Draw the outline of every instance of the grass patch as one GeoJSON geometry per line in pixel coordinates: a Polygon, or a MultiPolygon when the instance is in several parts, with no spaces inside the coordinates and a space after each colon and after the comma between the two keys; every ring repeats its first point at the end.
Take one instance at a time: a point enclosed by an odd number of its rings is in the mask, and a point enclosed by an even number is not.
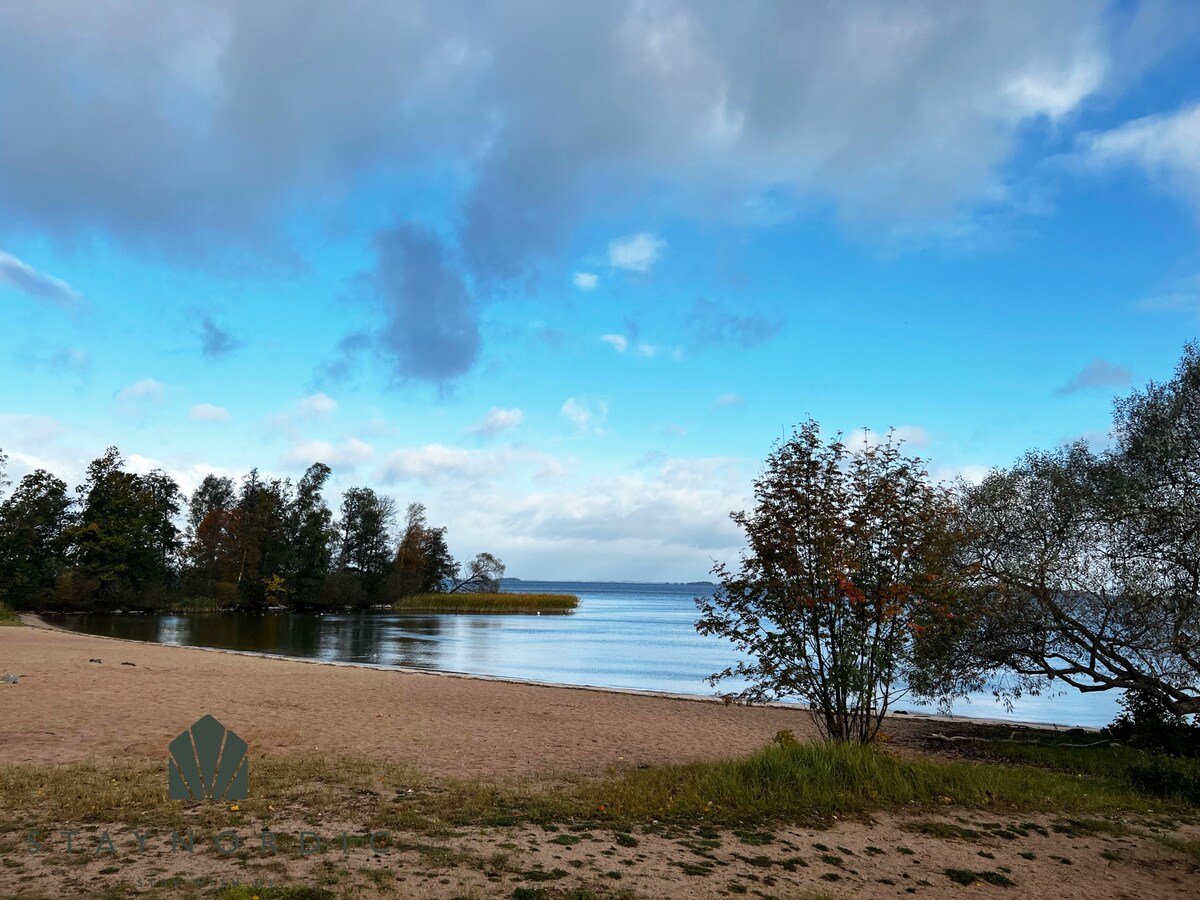
{"type": "Polygon", "coordinates": [[[0,602],[0,626],[20,626],[22,623],[16,612],[4,604],[0,602]]]}
{"type": "Polygon", "coordinates": [[[1000,887],[1011,887],[1015,885],[1013,881],[1001,873],[993,871],[987,871],[979,872],[965,869],[948,868],[943,871],[948,878],[958,884],[967,886],[980,881],[1000,887]]]}
{"type": "Polygon", "coordinates": [[[984,757],[1072,774],[1102,778],[1111,783],[1151,796],[1200,804],[1200,759],[1172,757],[1122,745],[1111,745],[1100,747],[1066,747],[1063,743],[1079,739],[1053,735],[1039,737],[1038,743],[1017,743],[998,740],[979,744],[971,752],[984,757]]]}
{"type": "MultiPolygon", "coordinates": [[[[946,797],[959,806],[1033,812],[1053,809],[1070,814],[1144,813],[1146,798],[1132,789],[1035,769],[897,758],[881,750],[867,747],[796,743],[771,746],[740,759],[633,770],[603,781],[584,782],[551,792],[520,792],[479,784],[447,785],[425,812],[447,817],[453,825],[488,824],[495,821],[592,821],[629,825],[652,821],[740,828],[780,821],[825,825],[834,814],[861,813],[879,809],[945,809],[946,797]]],[[[976,836],[956,827],[954,837],[969,838],[976,836]]],[[[423,796],[418,792],[414,808],[421,806],[423,796]]]]}
{"type": "Polygon", "coordinates": [[[221,900],[271,900],[323,900],[336,897],[333,892],[323,888],[300,885],[284,886],[272,886],[232,885],[223,887],[215,896],[221,900]]]}
{"type": "Polygon", "coordinates": [[[936,808],[950,802],[973,808],[1038,811],[1050,808],[1064,812],[1145,811],[1145,798],[1131,788],[1107,785],[1097,780],[1070,778],[1032,768],[1015,768],[971,763],[902,759],[870,747],[811,744],[775,744],[743,759],[636,770],[592,788],[590,794],[608,815],[642,822],[650,819],[700,821],[731,825],[778,820],[798,822],[825,821],[833,814],[855,813],[884,808],[936,808]]]}
{"type": "Polygon", "coordinates": [[[578,605],[579,598],[570,594],[502,593],[432,593],[403,598],[392,606],[397,612],[494,614],[517,613],[565,613],[573,611],[578,605]]]}
{"type": "Polygon", "coordinates": [[[1200,866],[1200,840],[1183,840],[1171,837],[1160,837],[1159,840],[1165,845],[1189,857],[1193,864],[1200,866]]]}
{"type": "MultiPolygon", "coordinates": [[[[1075,833],[1112,833],[1113,827],[1087,816],[1146,812],[1146,798],[1136,791],[1095,778],[1079,778],[1033,768],[903,759],[873,748],[799,743],[769,746],[749,756],[731,760],[633,770],[603,779],[554,784],[538,780],[505,784],[453,780],[431,781],[402,765],[312,755],[251,760],[251,796],[236,812],[221,804],[187,805],[165,799],[163,765],[158,761],[0,766],[0,808],[11,828],[44,826],[48,822],[125,824],[171,830],[193,827],[201,831],[254,823],[270,826],[271,820],[301,813],[310,820],[360,821],[362,829],[398,830],[437,836],[457,827],[499,826],[530,823],[558,831],[554,823],[611,830],[618,846],[637,847],[637,839],[621,831],[653,821],[672,826],[735,828],[744,844],[769,843],[771,834],[758,829],[776,822],[824,825],[836,816],[887,809],[905,812],[945,810],[947,797],[962,807],[1035,812],[1053,809],[1068,816],[1060,827],[1075,833]]],[[[938,836],[972,840],[998,832],[918,820],[911,827],[938,836]]]]}

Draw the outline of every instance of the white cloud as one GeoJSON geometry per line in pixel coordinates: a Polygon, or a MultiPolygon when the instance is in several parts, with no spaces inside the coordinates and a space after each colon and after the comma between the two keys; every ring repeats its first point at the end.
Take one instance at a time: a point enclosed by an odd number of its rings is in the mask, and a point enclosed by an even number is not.
{"type": "Polygon", "coordinates": [[[628,338],[623,335],[617,334],[605,334],[600,336],[601,341],[610,345],[619,353],[624,353],[628,349],[629,343],[628,338]]]}
{"type": "Polygon", "coordinates": [[[590,291],[596,288],[598,283],[598,277],[596,274],[587,272],[576,272],[573,277],[573,284],[581,290],[590,291]]]}
{"type": "Polygon", "coordinates": [[[1135,305],[1137,309],[1162,312],[1171,312],[1200,315],[1200,274],[1178,281],[1163,293],[1144,298],[1135,305]]]}
{"type": "Polygon", "coordinates": [[[943,482],[950,483],[960,478],[970,484],[979,484],[992,471],[991,467],[978,464],[965,464],[961,465],[948,465],[935,468],[930,472],[930,478],[934,483],[943,482]]]}
{"type": "Polygon", "coordinates": [[[666,242],[649,233],[638,233],[611,241],[608,247],[609,264],[616,268],[639,273],[647,273],[658,259],[662,249],[666,246],[666,242]]]}
{"type": "Polygon", "coordinates": [[[369,444],[357,438],[352,437],[336,445],[323,440],[314,440],[302,441],[292,446],[282,457],[283,463],[306,467],[315,462],[322,462],[335,469],[352,469],[371,460],[375,454],[374,448],[369,444]]]}
{"type": "MultiPolygon", "coordinates": [[[[956,4],[952,15],[935,3],[789,3],[763,14],[756,4],[620,3],[535,6],[519,17],[496,5],[416,4],[414,15],[383,15],[371,4],[265,21],[254,4],[219,1],[180,8],[163,3],[133,12],[124,4],[88,4],[89,15],[47,15],[40,4],[19,4],[11,25],[24,43],[0,54],[0,85],[22,85],[6,96],[9,121],[58,123],[53,142],[38,128],[6,130],[0,181],[13,187],[12,209],[31,233],[106,234],[135,248],[151,237],[168,247],[192,248],[200,236],[223,235],[229,246],[274,239],[298,190],[319,180],[323,204],[334,208],[386,160],[401,160],[418,175],[447,166],[469,168],[473,176],[453,202],[462,219],[453,241],[489,275],[519,272],[532,259],[549,258],[586,213],[618,211],[653,190],[719,217],[764,194],[792,212],[827,205],[841,218],[921,222],[969,208],[1003,175],[1030,118],[1066,116],[1094,93],[1144,14],[1112,16],[1111,4],[1080,0],[956,4]],[[72,70],[36,48],[52,46],[115,90],[97,93],[81,106],[72,70]],[[128,98],[154,94],[165,83],[183,99],[169,113],[139,114],[128,98]],[[138,48],[159,46],[167,67],[146,66],[138,48]],[[114,122],[122,124],[120,147],[94,139],[114,122]],[[171,169],[180,178],[145,179],[143,173],[171,169]],[[328,64],[305,66],[314,54],[328,64]]],[[[1178,9],[1158,15],[1176,35],[1187,33],[1188,17],[1178,9]]],[[[1139,63],[1147,66],[1166,55],[1157,45],[1139,63]]],[[[1157,36],[1140,27],[1139,47],[1157,36]]]]}
{"type": "Polygon", "coordinates": [[[743,543],[741,532],[728,518],[729,511],[748,508],[757,462],[735,458],[672,458],[660,453],[646,456],[639,471],[620,474],[597,471],[587,477],[576,474],[569,481],[536,478],[543,460],[511,448],[462,455],[445,453],[452,448],[441,448],[438,454],[422,454],[439,463],[436,477],[427,478],[420,495],[428,505],[430,521],[447,525],[452,551],[470,554],[481,548],[494,552],[508,564],[510,575],[527,578],[692,580],[706,576],[714,558],[734,562],[743,543]]]}
{"type": "Polygon", "coordinates": [[[232,477],[236,480],[238,476],[234,471],[204,462],[176,462],[134,453],[126,457],[127,468],[134,473],[145,474],[153,470],[162,470],[177,482],[184,496],[189,496],[199,485],[207,474],[212,474],[223,477],[232,477]]]}
{"type": "MultiPolygon", "coordinates": [[[[905,451],[927,447],[930,441],[930,436],[927,430],[919,426],[911,425],[902,425],[891,428],[895,441],[903,443],[905,451]]],[[[850,432],[844,440],[845,446],[851,450],[857,450],[865,444],[875,446],[882,444],[886,438],[886,433],[879,433],[870,429],[858,428],[850,432]]]]}
{"type": "Polygon", "coordinates": [[[413,481],[426,483],[476,481],[488,479],[508,478],[517,470],[529,471],[536,478],[546,478],[561,475],[565,468],[552,456],[543,452],[515,446],[484,450],[452,447],[441,444],[431,444],[416,448],[402,448],[388,454],[377,476],[382,482],[413,481]]]}
{"type": "Polygon", "coordinates": [[[119,391],[116,396],[117,401],[123,403],[147,402],[161,400],[164,390],[164,385],[155,379],[145,378],[126,386],[119,391]]]}
{"type": "Polygon", "coordinates": [[[678,347],[667,347],[646,342],[632,342],[629,337],[619,334],[605,334],[600,336],[601,341],[612,346],[617,353],[623,354],[632,348],[634,355],[648,359],[662,356],[666,356],[676,362],[682,361],[685,355],[682,349],[678,347]]]}
{"type": "Polygon", "coordinates": [[[1040,61],[1027,68],[1007,85],[1004,91],[1014,104],[1019,115],[1026,116],[1045,115],[1052,119],[1059,118],[1073,111],[1102,85],[1107,67],[1105,57],[1093,51],[1084,51],[1064,66],[1050,67],[1040,61]]]}
{"type": "Polygon", "coordinates": [[[82,295],[63,280],[39,271],[11,254],[0,251],[0,284],[7,284],[30,295],[68,309],[79,306],[83,300],[82,295]]]}
{"type": "Polygon", "coordinates": [[[561,408],[561,414],[571,422],[581,432],[591,430],[595,431],[600,430],[606,418],[608,410],[605,401],[586,401],[571,396],[563,404],[561,408]]]}
{"type": "Polygon", "coordinates": [[[189,411],[189,416],[193,421],[210,422],[216,422],[229,421],[231,416],[227,409],[208,403],[200,403],[192,406],[189,411]]]}
{"type": "Polygon", "coordinates": [[[473,515],[461,524],[498,545],[500,556],[514,565],[513,571],[533,571],[533,577],[578,577],[580,559],[586,559],[589,577],[639,578],[643,572],[661,573],[663,565],[680,564],[675,570],[692,579],[708,571],[713,557],[732,561],[742,543],[741,531],[727,518],[730,511],[748,508],[754,467],[738,458],[674,459],[657,457],[653,462],[654,474],[609,476],[598,475],[566,490],[519,492],[501,488],[478,498],[473,515]]]}
{"type": "MultiPolygon", "coordinates": [[[[66,427],[55,418],[48,416],[37,416],[14,414],[0,414],[0,434],[4,435],[6,443],[14,438],[24,443],[39,445],[49,443],[66,433],[66,427]]],[[[1,450],[11,450],[11,447],[0,444],[1,450]]]]}
{"type": "Polygon", "coordinates": [[[267,417],[266,426],[274,428],[291,427],[298,421],[308,421],[328,419],[337,411],[338,403],[322,391],[308,396],[299,401],[290,409],[275,413],[267,417]]]}
{"type": "Polygon", "coordinates": [[[319,392],[304,398],[298,405],[298,410],[301,415],[310,416],[316,418],[327,418],[335,412],[338,406],[337,402],[324,393],[319,392]]]}
{"type": "Polygon", "coordinates": [[[1167,189],[1183,194],[1200,214],[1200,103],[1195,103],[1170,114],[1149,116],[1132,121],[1112,130],[1086,136],[1080,139],[1084,161],[1095,167],[1102,168],[1124,165],[1137,166],[1167,189]]]}
{"type": "Polygon", "coordinates": [[[505,430],[516,427],[523,421],[524,413],[520,408],[506,409],[493,406],[480,422],[468,429],[469,433],[487,437],[493,436],[505,430]]]}
{"type": "Polygon", "coordinates": [[[88,353],[80,348],[70,347],[65,347],[52,353],[47,359],[47,363],[53,366],[78,371],[86,370],[90,364],[90,358],[88,353]]]}
{"type": "Polygon", "coordinates": [[[730,392],[719,395],[714,401],[714,406],[721,408],[739,408],[745,406],[745,401],[743,397],[735,393],[730,392]]]}

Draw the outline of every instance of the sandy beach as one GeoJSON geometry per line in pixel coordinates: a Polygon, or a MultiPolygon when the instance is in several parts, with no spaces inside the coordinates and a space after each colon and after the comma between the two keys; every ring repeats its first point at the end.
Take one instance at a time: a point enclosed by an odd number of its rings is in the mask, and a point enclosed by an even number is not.
{"type": "MultiPolygon", "coordinates": [[[[0,743],[7,763],[45,765],[91,762],[117,773],[125,761],[151,766],[165,758],[168,741],[198,718],[211,713],[249,742],[252,759],[316,755],[407,764],[432,779],[418,791],[437,793],[441,781],[464,778],[496,783],[598,777],[613,769],[744,756],[764,746],[782,728],[802,739],[815,736],[803,709],[727,706],[719,702],[316,663],[86,636],[37,625],[0,629],[0,670],[19,674],[18,685],[0,685],[0,743]]],[[[1143,830],[1084,831],[1061,827],[1051,810],[1020,827],[1022,838],[1002,827],[1003,814],[947,809],[942,828],[970,827],[969,840],[924,833],[926,826],[892,814],[834,821],[831,830],[781,824],[767,834],[644,827],[634,837],[580,824],[569,830],[518,822],[502,827],[391,835],[394,849],[382,857],[360,847],[347,856],[224,857],[219,853],[177,854],[161,833],[151,853],[134,852],[126,821],[93,806],[78,840],[95,842],[103,831],[124,835],[119,865],[97,853],[28,853],[14,832],[0,833],[0,893],[18,895],[27,890],[86,895],[119,889],[173,897],[193,879],[208,885],[242,879],[329,884],[333,896],[508,897],[543,878],[587,888],[589,897],[715,897],[748,891],[765,896],[904,896],[911,885],[925,897],[957,898],[965,888],[946,873],[987,869],[988,877],[1012,876],[1023,893],[1051,897],[1176,897],[1192,893],[1188,861],[1143,830]],[[1068,882],[1062,878],[1064,863],[1075,864],[1068,882]]],[[[276,811],[262,801],[249,821],[232,805],[217,815],[223,826],[291,831],[332,826],[314,823],[303,806],[276,811]]],[[[898,716],[887,729],[905,754],[929,753],[928,733],[942,724],[898,716]]],[[[27,822],[54,841],[64,815],[52,806],[38,809],[27,822]]],[[[380,784],[371,801],[377,807],[398,789],[380,784]]],[[[1189,825],[1174,833],[1182,840],[1196,840],[1198,828],[1189,825]]],[[[188,821],[203,822],[203,807],[187,811],[188,821]]],[[[208,895],[192,885],[181,896],[208,895]]],[[[362,828],[351,815],[341,827],[362,828]]],[[[970,890],[1000,890],[977,882],[970,890]]]]}
{"type": "Polygon", "coordinates": [[[19,684],[0,689],[0,742],[8,762],[58,763],[88,760],[162,757],[169,741],[201,716],[210,713],[249,742],[253,756],[317,752],[410,763],[434,776],[495,778],[539,773],[600,773],[609,768],[730,757],[755,751],[786,727],[802,738],[813,731],[804,711],[774,707],[740,707],[695,700],[315,663],[93,637],[42,627],[0,629],[0,670],[19,674],[19,684]]]}

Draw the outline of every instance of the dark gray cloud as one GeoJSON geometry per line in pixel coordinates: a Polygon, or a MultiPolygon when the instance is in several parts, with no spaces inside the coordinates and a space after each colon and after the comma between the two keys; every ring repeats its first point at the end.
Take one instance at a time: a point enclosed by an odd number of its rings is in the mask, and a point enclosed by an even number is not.
{"type": "MultiPolygon", "coordinates": [[[[976,203],[1004,196],[1003,167],[1029,123],[1062,119],[1102,88],[1121,56],[1117,34],[1136,33],[1143,48],[1164,28],[1187,31],[1180,16],[1145,17],[1143,27],[1113,30],[1104,7],[1089,0],[944,6],[921,3],[646,2],[562,3],[556,0],[364,2],[297,7],[282,0],[189,0],[168,4],[84,4],[47,0],[6,5],[0,55],[0,232],[69,240],[98,233],[129,246],[205,262],[288,253],[284,218],[298,211],[316,221],[352,218],[346,201],[364,188],[433,176],[453,187],[450,209],[463,274],[486,301],[500,281],[529,276],[571,240],[580,218],[590,213],[619,217],[655,190],[673,198],[672,215],[738,221],[769,197],[773,222],[803,208],[833,209],[846,223],[918,226],[969,213],[976,203]]],[[[471,305],[429,293],[437,309],[406,299],[408,313],[449,326],[435,331],[445,362],[439,365],[395,334],[383,344],[403,350],[398,373],[415,379],[459,370],[478,352],[477,329],[444,311],[471,305]]],[[[408,240],[405,270],[417,271],[423,252],[437,283],[446,266],[408,240]]]]}
{"type": "Polygon", "coordinates": [[[202,314],[200,323],[201,352],[205,357],[216,358],[228,355],[243,345],[244,342],[236,338],[229,332],[218,326],[208,314],[202,314]]]}
{"type": "Polygon", "coordinates": [[[374,350],[374,341],[370,333],[363,331],[349,333],[338,341],[333,355],[317,368],[317,382],[326,381],[345,381],[355,374],[364,358],[374,350]]]}
{"type": "Polygon", "coordinates": [[[440,239],[436,235],[414,226],[405,224],[376,234],[377,265],[365,281],[382,306],[384,324],[371,335],[375,345],[390,361],[395,378],[400,381],[425,381],[444,384],[467,372],[477,359],[482,344],[475,302],[461,274],[455,270],[440,239]]]}
{"type": "Polygon", "coordinates": [[[726,311],[714,302],[701,298],[696,301],[685,326],[693,340],[700,345],[723,344],[748,349],[758,345],[772,338],[783,328],[784,322],[782,318],[769,317],[760,313],[740,315],[726,311]]]}
{"type": "Polygon", "coordinates": [[[134,241],[203,241],[217,234],[252,235],[300,192],[332,201],[379,172],[408,172],[447,161],[465,174],[460,239],[475,268],[505,276],[563,239],[563,224],[599,203],[618,204],[665,180],[687,187],[707,204],[716,197],[735,202],[780,187],[834,201],[846,216],[922,215],[944,211],[990,187],[1024,121],[1065,114],[1102,84],[1112,53],[1102,7],[1087,0],[968,6],[949,14],[934,5],[889,3],[728,3],[386,2],[307,7],[302,16],[284,0],[190,2],[136,6],[48,2],[9,5],[0,39],[0,207],[24,226],[70,231],[104,227],[134,241]]]}
{"type": "Polygon", "coordinates": [[[65,308],[77,307],[82,301],[82,296],[66,282],[38,270],[10,254],[0,251],[0,284],[7,284],[29,295],[65,308]]]}
{"type": "Polygon", "coordinates": [[[1055,392],[1061,395],[1068,395],[1094,388],[1119,388],[1127,386],[1132,382],[1133,375],[1130,369],[1110,362],[1101,358],[1095,358],[1055,392]]]}

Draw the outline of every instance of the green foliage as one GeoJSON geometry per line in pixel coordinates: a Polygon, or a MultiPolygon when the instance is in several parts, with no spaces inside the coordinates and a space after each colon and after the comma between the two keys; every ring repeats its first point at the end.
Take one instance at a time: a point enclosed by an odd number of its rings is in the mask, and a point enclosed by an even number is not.
{"type": "Polygon", "coordinates": [[[1200,766],[1180,760],[1159,756],[1149,756],[1146,760],[1132,763],[1127,770],[1127,777],[1131,786],[1142,792],[1150,795],[1182,800],[1200,806],[1200,766]]]}
{"type": "Polygon", "coordinates": [[[17,626],[21,625],[20,619],[15,611],[0,602],[0,627],[7,626],[17,626]]]}
{"type": "Polygon", "coordinates": [[[331,900],[337,895],[329,889],[306,885],[279,885],[269,884],[265,885],[248,884],[244,885],[226,885],[221,887],[215,895],[219,900],[331,900]]]}
{"type": "Polygon", "coordinates": [[[336,556],[337,571],[341,574],[351,576],[358,584],[357,599],[358,604],[381,603],[394,557],[392,533],[396,518],[395,503],[391,498],[380,495],[370,488],[351,488],[344,492],[338,526],[338,550],[336,556]]]}
{"type": "Polygon", "coordinates": [[[321,494],[332,472],[329,466],[318,462],[310,466],[300,480],[287,516],[289,550],[285,575],[290,603],[301,608],[314,605],[331,565],[332,514],[321,494]]]}
{"type": "MultiPolygon", "coordinates": [[[[633,848],[638,840],[619,831],[649,822],[746,830],[785,822],[824,826],[833,819],[879,810],[945,812],[949,805],[1002,812],[1045,812],[1048,808],[1072,816],[1146,814],[1147,795],[1105,780],[1004,765],[900,759],[875,748],[836,743],[771,746],[744,758],[633,770],[617,776],[575,783],[556,781],[548,788],[446,780],[430,783],[409,767],[372,761],[309,756],[264,759],[255,763],[256,794],[241,805],[249,817],[268,817],[269,806],[304,809],[315,820],[344,813],[349,804],[362,810],[369,828],[444,831],[446,827],[561,822],[614,830],[619,845],[633,848]],[[380,783],[413,788],[394,795],[377,793],[380,783]]],[[[132,763],[81,763],[62,766],[0,765],[0,809],[33,812],[48,808],[63,821],[130,823],[148,827],[179,827],[181,809],[163,798],[160,767],[141,761],[132,763]]],[[[1154,798],[1155,809],[1185,813],[1195,808],[1154,798]]],[[[1076,833],[1097,833],[1096,820],[1077,818],[1076,833]]],[[[195,821],[198,828],[208,827],[206,816],[218,816],[221,810],[207,809],[195,821]]],[[[770,841],[769,833],[757,832],[752,843],[770,841]]],[[[956,839],[972,828],[945,832],[956,839]]],[[[913,826],[937,828],[933,820],[913,826]]]]}
{"type": "Polygon", "coordinates": [[[1010,668],[1022,676],[1019,687],[1055,679],[1085,690],[1138,690],[1153,695],[1177,714],[1189,713],[1200,689],[1200,593],[1196,563],[1200,554],[1200,344],[1188,344],[1173,379],[1163,384],[1152,383],[1116,403],[1112,431],[1114,446],[1096,454],[1083,441],[1053,452],[1029,452],[1009,470],[992,472],[981,484],[963,490],[960,525],[969,538],[963,562],[971,574],[974,600],[971,628],[952,637],[952,657],[977,667],[1010,668]]]}
{"type": "Polygon", "coordinates": [[[1172,710],[1159,692],[1133,689],[1125,692],[1120,701],[1123,711],[1108,728],[1110,734],[1130,745],[1173,755],[1195,757],[1200,756],[1200,727],[1172,710]]]}
{"type": "Polygon", "coordinates": [[[174,586],[175,558],[180,546],[180,536],[174,520],[181,510],[181,498],[177,484],[160,469],[141,476],[124,470],[124,460],[114,446],[88,466],[84,484],[80,486],[81,508],[76,522],[65,532],[71,545],[73,576],[71,580],[72,594],[85,585],[94,604],[102,608],[137,605],[174,586]]]}
{"type": "Polygon", "coordinates": [[[975,744],[973,752],[982,757],[1041,767],[1076,776],[1083,776],[1100,780],[1122,790],[1135,791],[1148,796],[1200,805],[1200,759],[1174,757],[1129,746],[1115,745],[1084,747],[1064,746],[1064,739],[1048,736],[1037,743],[1020,743],[1000,740],[975,744]]]}
{"type": "Polygon", "coordinates": [[[634,821],[652,819],[730,823],[781,820],[807,822],[827,820],[829,816],[884,809],[944,808],[946,804],[1010,811],[1055,809],[1065,812],[1103,812],[1145,809],[1145,799],[1133,787],[1030,769],[960,762],[900,759],[878,749],[851,744],[772,745],[745,759],[630,771],[608,785],[589,790],[588,797],[605,808],[605,814],[634,821]]]}
{"type": "Polygon", "coordinates": [[[943,873],[952,881],[961,885],[967,886],[980,881],[1000,887],[1012,887],[1016,883],[1001,873],[993,871],[976,871],[952,868],[946,868],[943,873]]]}
{"type": "MultiPolygon", "coordinates": [[[[404,537],[395,551],[395,501],[363,487],[346,490],[337,527],[322,495],[332,472],[325,463],[313,463],[294,486],[289,479],[266,479],[254,468],[236,485],[231,478],[208,474],[185,502],[175,482],[161,470],[142,475],[127,471],[119,450],[112,446],[88,466],[85,480],[72,497],[63,481],[42,470],[27,474],[0,506],[0,602],[14,609],[76,611],[142,610],[205,611],[276,606],[295,608],[383,606],[407,594],[448,591],[457,570],[446,543],[445,529],[428,527],[421,504],[411,504],[404,537]],[[183,517],[185,533],[175,523],[183,517]]],[[[460,590],[499,585],[491,576],[503,573],[503,564],[488,553],[478,555],[479,571],[460,590]]],[[[0,491],[7,487],[6,456],[0,451],[0,491]]]]}
{"type": "Polygon", "coordinates": [[[767,458],[765,472],[754,484],[756,505],[753,513],[737,512],[730,517],[746,532],[749,548],[735,572],[719,562],[713,569],[721,584],[713,597],[696,599],[701,612],[697,630],[729,638],[746,659],[712,676],[712,683],[734,676],[749,683],[737,696],[755,701],[795,695],[808,703],[824,736],[837,740],[872,741],[900,684],[919,680],[918,644],[936,622],[952,617],[957,595],[953,558],[957,537],[952,528],[953,499],[949,491],[931,484],[921,459],[904,457],[891,433],[883,443],[850,450],[838,438],[823,444],[818,424],[809,420],[767,458]]]}
{"type": "Polygon", "coordinates": [[[44,470],[38,470],[25,476],[10,496],[0,506],[0,601],[6,601],[15,608],[32,608],[45,600],[66,566],[68,545],[66,533],[71,521],[71,504],[65,483],[44,470]]]}
{"type": "Polygon", "coordinates": [[[390,591],[396,597],[442,592],[455,574],[456,566],[447,546],[444,528],[433,528],[427,525],[425,507],[419,503],[412,503],[407,509],[405,530],[398,547],[394,562],[390,591]]]}

